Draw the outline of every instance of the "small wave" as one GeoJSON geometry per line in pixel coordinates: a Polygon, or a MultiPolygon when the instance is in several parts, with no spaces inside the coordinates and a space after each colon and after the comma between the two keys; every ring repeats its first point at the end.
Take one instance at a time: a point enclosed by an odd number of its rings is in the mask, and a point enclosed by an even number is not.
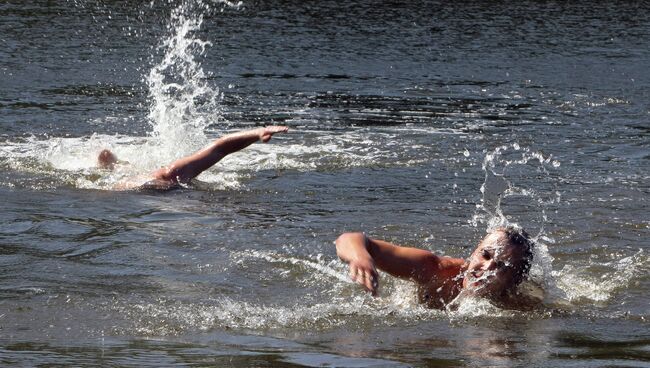
{"type": "Polygon", "coordinates": [[[177,302],[161,301],[157,304],[142,304],[130,306],[126,312],[137,322],[136,332],[155,335],[173,333],[188,329],[210,330],[217,327],[256,330],[284,328],[308,329],[315,328],[321,329],[345,324],[347,320],[344,316],[355,314],[357,309],[348,304],[319,304],[297,308],[290,306],[257,305],[228,298],[220,298],[208,304],[184,303],[177,302]]]}
{"type": "Polygon", "coordinates": [[[99,84],[95,85],[69,85],[58,88],[54,88],[43,91],[46,94],[79,96],[94,97],[132,97],[138,94],[138,90],[131,86],[125,86],[109,84],[99,84]]]}
{"type": "Polygon", "coordinates": [[[565,292],[567,300],[573,303],[596,302],[603,303],[609,301],[618,291],[629,287],[634,278],[644,274],[650,267],[650,258],[640,249],[636,254],[616,260],[601,263],[593,261],[586,267],[576,267],[570,264],[564,266],[561,270],[553,272],[553,276],[557,281],[557,285],[565,292]]]}
{"type": "Polygon", "coordinates": [[[288,73],[281,74],[265,73],[242,73],[238,75],[243,78],[249,78],[280,79],[297,79],[301,78],[316,79],[350,79],[354,78],[353,76],[344,74],[326,74],[322,75],[316,74],[310,74],[300,75],[288,73]]]}

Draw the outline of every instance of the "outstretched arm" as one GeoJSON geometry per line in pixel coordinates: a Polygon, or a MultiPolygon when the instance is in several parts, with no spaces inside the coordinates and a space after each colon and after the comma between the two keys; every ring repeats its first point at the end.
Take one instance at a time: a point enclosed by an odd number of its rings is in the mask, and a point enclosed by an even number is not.
{"type": "Polygon", "coordinates": [[[336,241],[337,254],[341,260],[349,264],[350,277],[374,295],[377,295],[378,283],[378,276],[376,267],[396,277],[413,280],[418,283],[427,283],[438,273],[441,266],[441,258],[426,250],[399,246],[384,241],[369,238],[363,233],[343,233],[336,241]]]}
{"type": "Polygon", "coordinates": [[[177,160],[167,167],[160,169],[153,174],[156,179],[169,180],[184,183],[188,182],[195,177],[215,164],[227,155],[238,151],[260,140],[263,142],[268,142],[274,134],[288,132],[288,127],[284,126],[270,126],[268,127],[244,131],[226,135],[216,140],[206,148],[190,156],[177,160]]]}

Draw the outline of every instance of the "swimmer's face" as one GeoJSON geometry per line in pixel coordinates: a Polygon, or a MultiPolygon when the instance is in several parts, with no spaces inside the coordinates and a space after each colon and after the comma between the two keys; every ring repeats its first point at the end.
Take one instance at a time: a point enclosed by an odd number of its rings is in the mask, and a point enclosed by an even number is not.
{"type": "Polygon", "coordinates": [[[113,169],[115,164],[118,162],[117,158],[110,150],[106,149],[104,149],[99,153],[98,158],[98,167],[102,168],[103,169],[113,169]]]}
{"type": "Polygon", "coordinates": [[[523,252],[516,247],[508,243],[507,236],[501,231],[496,231],[489,234],[481,241],[468,260],[469,264],[463,280],[463,288],[482,296],[500,296],[510,289],[517,285],[517,276],[516,263],[520,262],[523,256],[523,252]]]}

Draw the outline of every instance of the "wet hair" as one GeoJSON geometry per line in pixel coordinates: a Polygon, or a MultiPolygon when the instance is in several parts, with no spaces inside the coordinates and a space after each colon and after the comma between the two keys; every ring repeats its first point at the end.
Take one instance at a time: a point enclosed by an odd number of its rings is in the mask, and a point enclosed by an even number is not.
{"type": "Polygon", "coordinates": [[[108,149],[104,149],[99,153],[98,158],[98,165],[100,168],[107,169],[112,169],[117,160],[116,156],[109,150],[108,149]]]}
{"type": "Polygon", "coordinates": [[[509,245],[521,251],[521,257],[518,261],[513,261],[513,266],[515,270],[515,285],[520,284],[527,276],[530,270],[532,264],[533,258],[534,243],[527,232],[520,228],[512,226],[502,227],[496,230],[501,231],[505,236],[509,245]]]}

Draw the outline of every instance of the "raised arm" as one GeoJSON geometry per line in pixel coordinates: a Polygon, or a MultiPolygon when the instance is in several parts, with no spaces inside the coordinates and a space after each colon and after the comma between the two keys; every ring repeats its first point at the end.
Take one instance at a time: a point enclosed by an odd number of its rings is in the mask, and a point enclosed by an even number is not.
{"type": "Polygon", "coordinates": [[[378,276],[376,267],[396,277],[407,279],[424,284],[428,282],[438,273],[441,266],[441,258],[426,250],[399,246],[380,240],[372,239],[361,233],[343,233],[336,241],[337,254],[341,260],[349,264],[350,277],[374,295],[377,295],[378,283],[378,276]]]}
{"type": "Polygon", "coordinates": [[[268,127],[255,129],[229,134],[219,138],[207,147],[193,155],[182,158],[174,162],[170,165],[157,171],[153,174],[156,179],[175,181],[183,183],[188,182],[195,177],[215,164],[227,155],[240,150],[260,140],[263,142],[268,142],[274,134],[288,132],[288,127],[284,126],[270,126],[268,127]]]}

